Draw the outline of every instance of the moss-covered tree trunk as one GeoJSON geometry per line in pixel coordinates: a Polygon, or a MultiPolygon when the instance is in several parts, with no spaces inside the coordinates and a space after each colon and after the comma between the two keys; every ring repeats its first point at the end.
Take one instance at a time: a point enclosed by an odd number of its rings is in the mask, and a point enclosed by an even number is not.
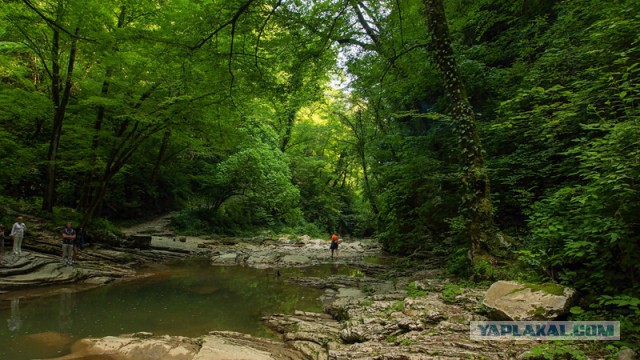
{"type": "Polygon", "coordinates": [[[475,114],[471,105],[454,56],[442,0],[424,0],[426,10],[428,26],[431,33],[435,54],[434,58],[437,66],[444,78],[445,89],[451,100],[453,119],[455,123],[462,155],[463,162],[462,166],[463,174],[462,182],[464,187],[462,208],[470,241],[471,259],[474,263],[492,254],[493,244],[497,243],[497,235],[494,225],[493,220],[489,181],[484,164],[482,149],[477,131],[475,114]]]}

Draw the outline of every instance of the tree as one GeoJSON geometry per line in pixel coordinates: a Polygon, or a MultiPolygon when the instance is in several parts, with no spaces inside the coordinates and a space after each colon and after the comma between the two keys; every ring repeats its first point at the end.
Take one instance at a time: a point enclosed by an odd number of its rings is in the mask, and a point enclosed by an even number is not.
{"type": "Polygon", "coordinates": [[[56,164],[62,129],[70,99],[73,82],[73,74],[76,63],[77,44],[80,37],[80,26],[75,24],[75,30],[71,31],[64,27],[74,21],[79,24],[75,18],[70,22],[66,14],[72,6],[61,0],[48,4],[43,8],[39,8],[27,0],[22,1],[27,9],[31,13],[27,18],[33,21],[26,25],[23,19],[16,17],[15,24],[24,37],[24,42],[38,58],[50,82],[50,96],[53,103],[53,123],[50,136],[45,175],[46,183],[43,199],[42,209],[51,212],[55,202],[56,172],[56,164]],[[37,31],[47,29],[52,32],[50,37],[31,30],[35,21],[37,31]],[[65,64],[64,58],[65,52],[67,57],[65,64]]]}
{"type": "Polygon", "coordinates": [[[443,5],[441,0],[423,0],[426,10],[428,26],[431,32],[434,49],[434,59],[437,66],[444,78],[444,86],[451,100],[452,113],[458,134],[463,162],[462,170],[463,174],[462,183],[464,187],[463,194],[462,212],[465,217],[470,249],[470,257],[472,261],[476,262],[494,253],[497,242],[497,236],[493,221],[493,210],[490,195],[489,179],[484,163],[484,157],[476,125],[475,114],[470,104],[465,86],[460,74],[451,44],[450,36],[443,5]]]}

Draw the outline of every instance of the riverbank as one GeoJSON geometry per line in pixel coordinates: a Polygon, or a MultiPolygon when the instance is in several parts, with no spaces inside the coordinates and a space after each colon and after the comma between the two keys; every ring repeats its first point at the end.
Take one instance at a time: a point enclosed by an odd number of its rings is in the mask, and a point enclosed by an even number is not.
{"type": "MultiPolygon", "coordinates": [[[[262,322],[280,336],[281,342],[229,331],[217,331],[192,337],[145,333],[126,334],[78,340],[71,348],[72,353],[58,359],[86,359],[105,354],[120,359],[247,359],[428,359],[489,358],[494,359],[537,358],[527,351],[542,344],[534,342],[484,342],[471,340],[469,336],[469,321],[488,320],[487,308],[482,304],[488,286],[458,286],[444,274],[442,259],[435,258],[414,263],[411,267],[392,267],[390,259],[382,257],[380,246],[373,240],[346,240],[341,244],[339,257],[331,259],[327,240],[298,236],[276,238],[262,237],[244,238],[175,236],[167,227],[168,219],[162,218],[124,230],[126,236],[149,239],[142,249],[119,247],[90,247],[83,251],[76,267],[64,267],[55,252],[58,248],[56,234],[45,235],[27,247],[23,257],[0,269],[5,275],[0,282],[7,294],[28,287],[73,283],[87,287],[149,275],[137,270],[144,266],[191,257],[205,258],[211,266],[222,267],[240,266],[261,269],[272,279],[321,290],[322,312],[294,310],[287,313],[265,315],[262,322]],[[304,270],[310,266],[319,264],[349,265],[350,272],[319,275],[304,270]],[[300,269],[299,274],[286,273],[292,268],[300,269]]],[[[591,359],[605,358],[607,354],[587,344],[577,344],[565,349],[580,351],[591,359]]],[[[198,295],[214,294],[216,289],[198,287],[198,295]]],[[[51,290],[44,289],[40,296],[51,290]]]]}

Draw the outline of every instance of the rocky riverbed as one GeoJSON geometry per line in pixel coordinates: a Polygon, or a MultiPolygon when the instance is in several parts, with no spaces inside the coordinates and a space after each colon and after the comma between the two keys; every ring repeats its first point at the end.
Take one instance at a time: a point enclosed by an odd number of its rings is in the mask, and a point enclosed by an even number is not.
{"type": "MultiPolygon", "coordinates": [[[[353,275],[336,274],[324,277],[298,276],[287,277],[285,281],[324,290],[322,298],[324,313],[296,311],[288,314],[272,314],[264,317],[263,322],[281,337],[281,341],[268,340],[237,333],[219,331],[192,338],[145,333],[128,334],[81,340],[73,345],[71,354],[58,359],[94,359],[98,355],[116,359],[379,359],[505,359],[524,358],[536,342],[474,341],[469,337],[469,321],[488,320],[490,313],[484,301],[487,288],[457,288],[456,292],[445,294],[450,281],[442,272],[441,259],[425,260],[413,268],[401,270],[370,262],[370,258],[381,259],[381,249],[374,240],[346,240],[341,245],[339,258],[329,258],[328,241],[302,236],[276,238],[258,237],[243,239],[216,237],[192,237],[176,236],[167,229],[168,219],[163,218],[125,230],[128,236],[143,240],[142,248],[93,246],[83,251],[75,268],[63,266],[58,255],[55,234],[48,238],[44,236],[28,246],[24,255],[18,258],[6,257],[0,269],[0,290],[9,291],[36,286],[77,282],[94,285],[139,276],[136,268],[145,264],[191,256],[207,257],[212,266],[247,266],[264,269],[278,275],[281,269],[327,263],[347,264],[355,270],[353,275]]],[[[548,300],[548,296],[523,286],[524,295],[518,297],[528,307],[529,293],[548,300]]],[[[567,301],[562,303],[562,309],[546,309],[555,317],[569,305],[567,301]]],[[[120,245],[131,246],[125,239],[120,245]]],[[[514,298],[514,291],[507,293],[514,298]]]]}

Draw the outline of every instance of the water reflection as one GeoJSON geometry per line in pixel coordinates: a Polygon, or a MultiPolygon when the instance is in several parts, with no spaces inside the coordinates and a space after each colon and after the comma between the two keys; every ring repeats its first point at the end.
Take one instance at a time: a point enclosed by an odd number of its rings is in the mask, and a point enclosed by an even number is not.
{"type": "Polygon", "coordinates": [[[337,264],[336,263],[332,263],[330,266],[330,274],[333,275],[338,275],[339,273],[339,269],[337,264]]]}
{"type": "Polygon", "coordinates": [[[7,320],[8,327],[9,331],[14,332],[19,331],[22,327],[23,323],[22,319],[20,315],[20,297],[11,298],[10,316],[7,320]]]}
{"type": "Polygon", "coordinates": [[[59,295],[59,328],[60,332],[67,333],[71,333],[73,326],[73,318],[75,298],[75,294],[71,289],[66,289],[59,295]]]}
{"type": "Polygon", "coordinates": [[[321,290],[298,287],[284,282],[286,278],[294,276],[315,276],[324,277],[330,274],[347,274],[351,271],[338,264],[299,269],[280,269],[281,279],[274,275],[274,271],[237,267],[211,267],[207,260],[201,263],[183,263],[170,267],[157,269],[159,276],[152,276],[78,292],[79,288],[71,286],[51,288],[37,292],[28,291],[0,296],[0,317],[6,319],[8,327],[0,327],[0,358],[13,360],[58,357],[68,353],[73,341],[86,337],[98,337],[143,331],[170,335],[199,336],[214,330],[230,330],[266,337],[276,337],[260,322],[263,315],[277,313],[290,313],[295,310],[312,311],[321,311],[322,305],[318,298],[322,294],[321,290]]]}

